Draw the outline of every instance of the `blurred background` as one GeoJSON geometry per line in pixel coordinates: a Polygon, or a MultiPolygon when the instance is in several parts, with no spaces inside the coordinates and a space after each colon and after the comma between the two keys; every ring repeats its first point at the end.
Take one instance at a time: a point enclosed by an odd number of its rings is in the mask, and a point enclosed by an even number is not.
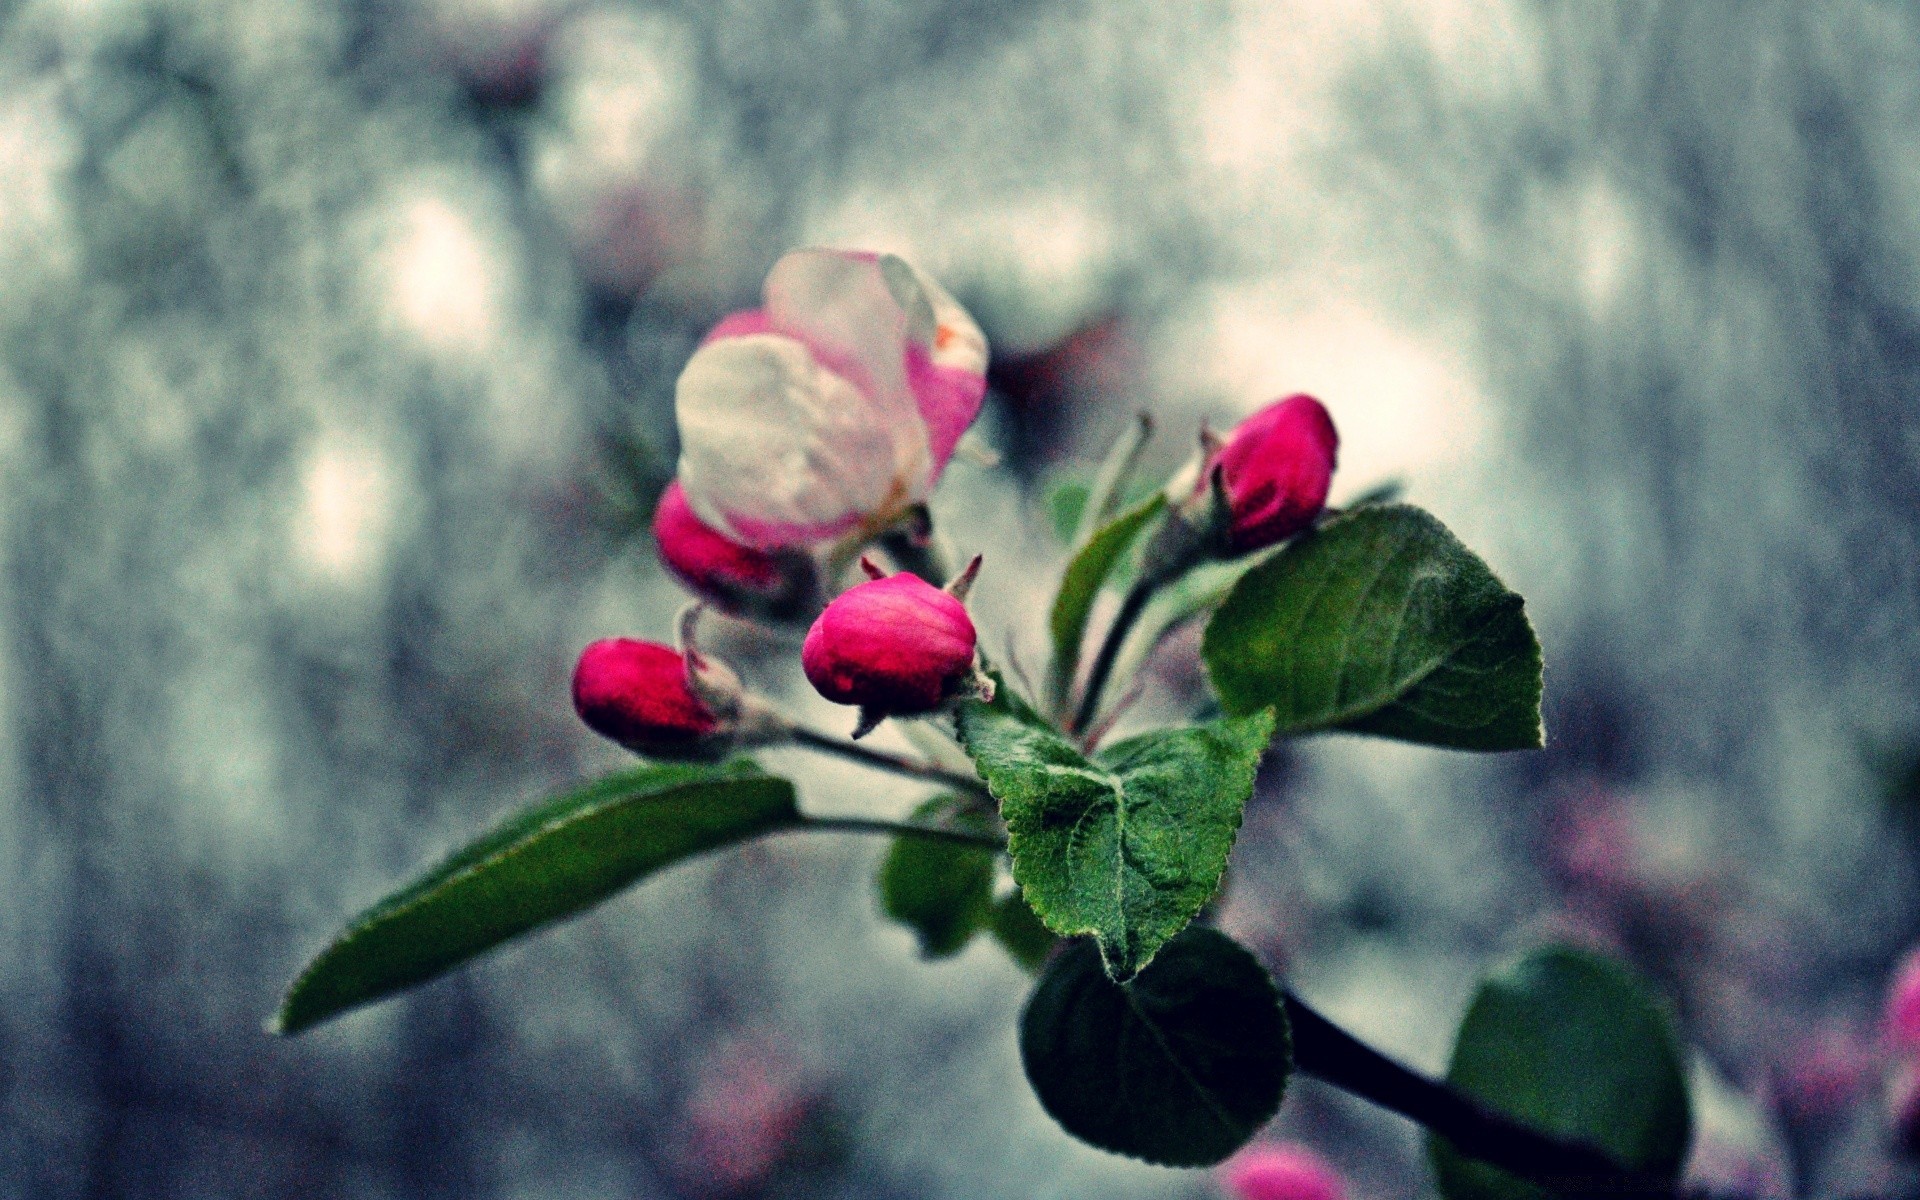
{"type": "MultiPolygon", "coordinates": [[[[1920,411],[1920,11],[1870,0],[1215,0],[1189,5],[1018,0],[621,3],[610,0],[19,0],[0,9],[0,1197],[1213,1197],[1219,1181],[1099,1154],[1056,1130],[1022,1081],[1013,1033],[1027,978],[988,941],[931,965],[875,909],[876,840],[789,837],[701,861],[411,995],[286,1042],[260,1030],[289,977],[350,915],[511,808],[624,758],[574,723],[565,683],[578,648],[602,635],[667,636],[681,595],[653,564],[646,513],[673,465],[672,381],[704,328],[754,295],[781,250],[813,242],[905,252],[962,297],[993,340],[995,389],[980,428],[1002,466],[955,465],[934,506],[953,548],[989,556],[977,598],[986,643],[1040,661],[1039,612],[1062,555],[1043,503],[1050,486],[1149,406],[1168,469],[1195,435],[1290,390],[1319,394],[1344,435],[1335,500],[1397,478],[1526,596],[1547,657],[1548,749],[1493,759],[1331,737],[1276,752],[1263,772],[1221,921],[1324,1010],[1420,1068],[1439,1070],[1476,977],[1516,948],[1568,936],[1628,955],[1680,1008],[1696,1058],[1696,1180],[1730,1196],[1917,1194],[1895,1129],[1909,1073],[1878,1027],[1887,974],[1920,932],[1920,411]]],[[[1413,1130],[1311,1082],[1297,1082],[1271,1136],[1307,1143],[1345,1174],[1353,1200],[1429,1194],[1413,1130]]],[[[768,754],[819,811],[904,813],[919,797],[857,769],[768,754]]],[[[752,678],[835,725],[851,718],[806,696],[789,645],[733,646],[752,678]]],[[[1199,683],[1173,654],[1142,720],[1199,683]]]]}

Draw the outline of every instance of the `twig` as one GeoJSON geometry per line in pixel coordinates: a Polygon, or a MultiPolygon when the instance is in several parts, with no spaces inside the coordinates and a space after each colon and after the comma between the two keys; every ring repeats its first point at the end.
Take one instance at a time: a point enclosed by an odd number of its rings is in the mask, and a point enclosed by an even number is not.
{"type": "Polygon", "coordinates": [[[832,754],[877,769],[944,784],[984,797],[990,797],[986,784],[978,777],[950,770],[933,763],[883,751],[837,738],[810,728],[795,725],[788,734],[793,742],[811,749],[832,754]]]}
{"type": "Polygon", "coordinates": [[[952,842],[1001,851],[1006,849],[1005,840],[993,835],[949,828],[855,817],[829,817],[807,816],[792,831],[848,832],[894,836],[911,836],[952,842]]]}
{"type": "Polygon", "coordinates": [[[1068,732],[1079,733],[1085,729],[1098,711],[1101,696],[1125,638],[1144,612],[1161,580],[1151,574],[1144,575],[1133,584],[1107,631],[1091,668],[1081,701],[1068,732]]]}
{"type": "Polygon", "coordinates": [[[1354,1038],[1288,991],[1283,997],[1291,1028],[1296,1067],[1302,1071],[1426,1126],[1464,1155],[1489,1163],[1562,1196],[1656,1197],[1668,1200],[1678,1195],[1671,1183],[1648,1173],[1626,1169],[1592,1145],[1550,1136],[1494,1111],[1444,1083],[1422,1076],[1354,1038]]]}

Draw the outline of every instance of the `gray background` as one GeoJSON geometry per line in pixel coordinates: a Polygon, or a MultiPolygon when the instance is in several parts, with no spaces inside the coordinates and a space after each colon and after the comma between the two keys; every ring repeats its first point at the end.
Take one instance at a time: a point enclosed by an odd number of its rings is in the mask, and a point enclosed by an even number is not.
{"type": "MultiPolygon", "coordinates": [[[[1504,952],[1567,931],[1621,948],[1677,1000],[1699,1052],[1713,1153],[1790,1161],[1808,1195],[1912,1192],[1887,1143],[1874,1019],[1887,967],[1917,932],[1911,830],[1881,799],[1915,737],[1920,262],[1920,20],[1909,5],[1750,2],[948,3],[495,6],[86,0],[0,8],[0,1196],[602,1197],[710,1195],[686,1131],[731,1046],[763,1046],[814,1116],[765,1196],[1210,1196],[1208,1176],[1147,1168],[1073,1144],[1044,1117],[1021,1081],[1012,1029],[1026,981],[990,944],[931,966],[873,912],[873,842],[796,838],[696,864],[419,992],[287,1042],[260,1029],[289,975],[353,912],[517,803],[622,760],[573,723],[564,687],[577,648],[599,635],[665,636],[677,603],[636,524],[671,462],[671,381],[703,327],[751,297],[782,248],[819,241],[904,250],[952,287],[987,324],[1005,387],[981,425],[1004,467],[955,466],[935,506],[955,550],[989,554],[978,602],[987,641],[1039,657],[1038,611],[1058,556],[1037,499],[1059,463],[1096,450],[1142,404],[1161,414],[1169,467],[1203,415],[1222,423],[1285,390],[1316,390],[1343,429],[1341,495],[1399,476],[1527,597],[1548,658],[1549,750],[1494,760],[1330,738],[1269,762],[1223,918],[1323,1007],[1421,1067],[1438,1068],[1474,977],[1504,952]],[[1613,883],[1567,866],[1567,832],[1595,812],[1641,850],[1613,883]]],[[[1280,1123],[1345,1167],[1364,1198],[1423,1194],[1416,1141],[1400,1123],[1301,1083],[1280,1123]]],[[[821,811],[904,812],[914,796],[856,770],[773,755],[821,811]]],[[[827,723],[846,717],[797,694],[790,648],[737,642],[741,666],[827,723]]]]}

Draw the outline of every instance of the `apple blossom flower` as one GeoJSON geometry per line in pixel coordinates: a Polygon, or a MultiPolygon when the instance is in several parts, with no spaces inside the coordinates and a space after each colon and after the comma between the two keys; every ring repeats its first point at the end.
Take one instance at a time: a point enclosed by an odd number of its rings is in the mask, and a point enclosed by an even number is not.
{"type": "Polygon", "coordinates": [[[863,714],[855,736],[861,736],[887,715],[925,715],[972,688],[977,695],[982,685],[977,663],[975,627],[962,602],[980,563],[978,558],[944,591],[906,572],[884,577],[869,559],[861,563],[873,578],[836,598],[812,625],[802,646],[802,668],[815,689],[831,702],[860,706],[863,714]]]}
{"type": "Polygon", "coordinates": [[[796,549],[763,550],[733,541],[700,521],[691,508],[678,481],[668,484],[656,507],[652,527],[661,561],[688,589],[717,608],[732,615],[783,619],[817,606],[817,570],[811,556],[796,549]]]}
{"type": "Polygon", "coordinates": [[[1893,1046],[1909,1055],[1920,1055],[1920,948],[1909,952],[1897,968],[1887,994],[1884,1018],[1886,1035],[1893,1046]]]}
{"type": "Polygon", "coordinates": [[[763,307],[729,315],[710,332],[679,377],[675,397],[682,445],[678,473],[689,506],[700,521],[728,538],[762,550],[813,544],[863,530],[883,530],[926,500],[984,398],[987,345],[978,325],[939,284],[895,255],[804,248],[781,257],[765,280],[763,307]]]}
{"type": "Polygon", "coordinates": [[[700,1194],[734,1195],[762,1186],[793,1153],[810,1117],[825,1102],[815,1082],[780,1040],[764,1036],[728,1038],[703,1061],[684,1112],[683,1142],[690,1189],[700,1194]]]}
{"type": "Polygon", "coordinates": [[[1310,1149],[1296,1144],[1284,1143],[1251,1146],[1241,1151],[1220,1168],[1221,1181],[1232,1200],[1346,1200],[1346,1186],[1338,1172],[1310,1149]]]}

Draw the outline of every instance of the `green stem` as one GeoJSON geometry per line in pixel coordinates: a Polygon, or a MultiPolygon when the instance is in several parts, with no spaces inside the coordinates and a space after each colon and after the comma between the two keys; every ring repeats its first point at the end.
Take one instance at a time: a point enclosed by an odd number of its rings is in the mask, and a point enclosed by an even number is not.
{"type": "Polygon", "coordinates": [[[977,796],[991,798],[986,785],[980,778],[944,768],[933,763],[883,751],[840,739],[806,727],[794,726],[789,733],[790,741],[810,749],[835,755],[866,766],[931,782],[941,783],[977,796]]]}
{"type": "Polygon", "coordinates": [[[894,836],[911,836],[1006,851],[1006,841],[994,835],[963,830],[857,817],[828,817],[806,816],[796,831],[848,832],[894,836]]]}
{"type": "Polygon", "coordinates": [[[1086,686],[1069,731],[1076,734],[1086,730],[1099,710],[1101,697],[1126,637],[1137,623],[1161,580],[1150,574],[1144,575],[1133,584],[1108,630],[1091,667],[1086,686]]]}

